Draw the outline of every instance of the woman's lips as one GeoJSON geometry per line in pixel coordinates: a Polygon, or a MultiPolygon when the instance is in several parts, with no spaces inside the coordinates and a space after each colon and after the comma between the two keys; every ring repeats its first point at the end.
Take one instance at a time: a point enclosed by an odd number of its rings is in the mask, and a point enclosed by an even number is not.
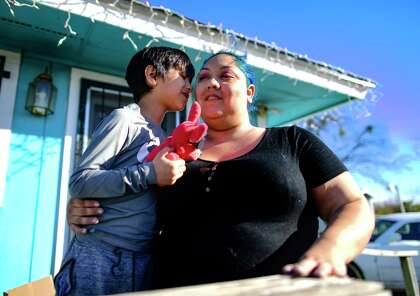
{"type": "Polygon", "coordinates": [[[222,99],[218,96],[214,95],[209,95],[208,97],[207,95],[206,101],[211,101],[218,100],[222,99]]]}

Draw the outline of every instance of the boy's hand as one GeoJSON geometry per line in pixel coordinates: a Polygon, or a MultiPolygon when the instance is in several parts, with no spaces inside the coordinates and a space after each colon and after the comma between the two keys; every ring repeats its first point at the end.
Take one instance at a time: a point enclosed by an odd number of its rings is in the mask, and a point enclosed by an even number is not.
{"type": "Polygon", "coordinates": [[[155,170],[157,178],[157,185],[160,186],[172,185],[182,176],[186,169],[185,162],[183,159],[174,160],[170,160],[165,156],[174,149],[168,148],[170,147],[165,147],[157,154],[153,160],[153,163],[155,170]]]}
{"type": "Polygon", "coordinates": [[[99,202],[92,200],[72,199],[69,203],[67,207],[67,221],[71,229],[76,233],[81,234],[85,234],[88,229],[81,227],[87,225],[91,225],[99,223],[99,216],[103,214],[103,210],[100,206],[99,202]]]}

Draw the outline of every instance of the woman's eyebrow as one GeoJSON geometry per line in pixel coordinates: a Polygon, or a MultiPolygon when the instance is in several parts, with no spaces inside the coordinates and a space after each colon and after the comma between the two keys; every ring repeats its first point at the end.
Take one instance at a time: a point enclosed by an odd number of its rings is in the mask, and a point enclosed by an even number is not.
{"type": "MultiPolygon", "coordinates": [[[[221,66],[220,69],[229,69],[234,68],[230,65],[224,65],[226,66],[221,66]]],[[[205,70],[210,71],[210,69],[206,67],[204,67],[199,70],[201,71],[205,70]]]]}
{"type": "MultiPolygon", "coordinates": [[[[218,71],[231,70],[234,68],[230,65],[224,65],[226,66],[222,66],[218,69],[220,70],[218,71]]],[[[212,71],[209,68],[205,67],[203,67],[203,69],[202,67],[198,73],[199,74],[203,71],[212,71]]]]}

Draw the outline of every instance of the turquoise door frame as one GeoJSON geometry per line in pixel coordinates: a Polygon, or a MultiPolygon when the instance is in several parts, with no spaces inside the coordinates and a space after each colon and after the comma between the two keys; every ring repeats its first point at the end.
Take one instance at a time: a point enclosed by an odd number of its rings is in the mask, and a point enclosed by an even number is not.
{"type": "Polygon", "coordinates": [[[54,262],[56,215],[59,187],[63,137],[67,104],[69,70],[67,66],[57,63],[51,63],[47,60],[22,55],[13,119],[8,168],[6,179],[6,188],[3,205],[0,209],[0,235],[1,239],[0,250],[0,291],[34,280],[51,273],[54,262]],[[36,117],[25,110],[26,93],[29,83],[39,74],[44,71],[46,66],[50,66],[54,84],[58,89],[55,113],[47,117],[36,117]]]}

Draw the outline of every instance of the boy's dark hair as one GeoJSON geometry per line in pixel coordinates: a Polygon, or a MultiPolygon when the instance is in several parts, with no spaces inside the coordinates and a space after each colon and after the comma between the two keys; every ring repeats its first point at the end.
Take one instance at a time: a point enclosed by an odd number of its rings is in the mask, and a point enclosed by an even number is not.
{"type": "Polygon", "coordinates": [[[180,50],[175,48],[165,47],[146,47],[134,55],[127,66],[125,78],[129,87],[133,94],[134,98],[134,102],[138,102],[144,94],[150,91],[150,88],[147,84],[145,78],[145,70],[148,65],[152,65],[156,69],[157,77],[163,77],[169,69],[173,68],[182,72],[189,78],[191,82],[195,74],[194,66],[192,64],[187,54],[180,50]]]}

